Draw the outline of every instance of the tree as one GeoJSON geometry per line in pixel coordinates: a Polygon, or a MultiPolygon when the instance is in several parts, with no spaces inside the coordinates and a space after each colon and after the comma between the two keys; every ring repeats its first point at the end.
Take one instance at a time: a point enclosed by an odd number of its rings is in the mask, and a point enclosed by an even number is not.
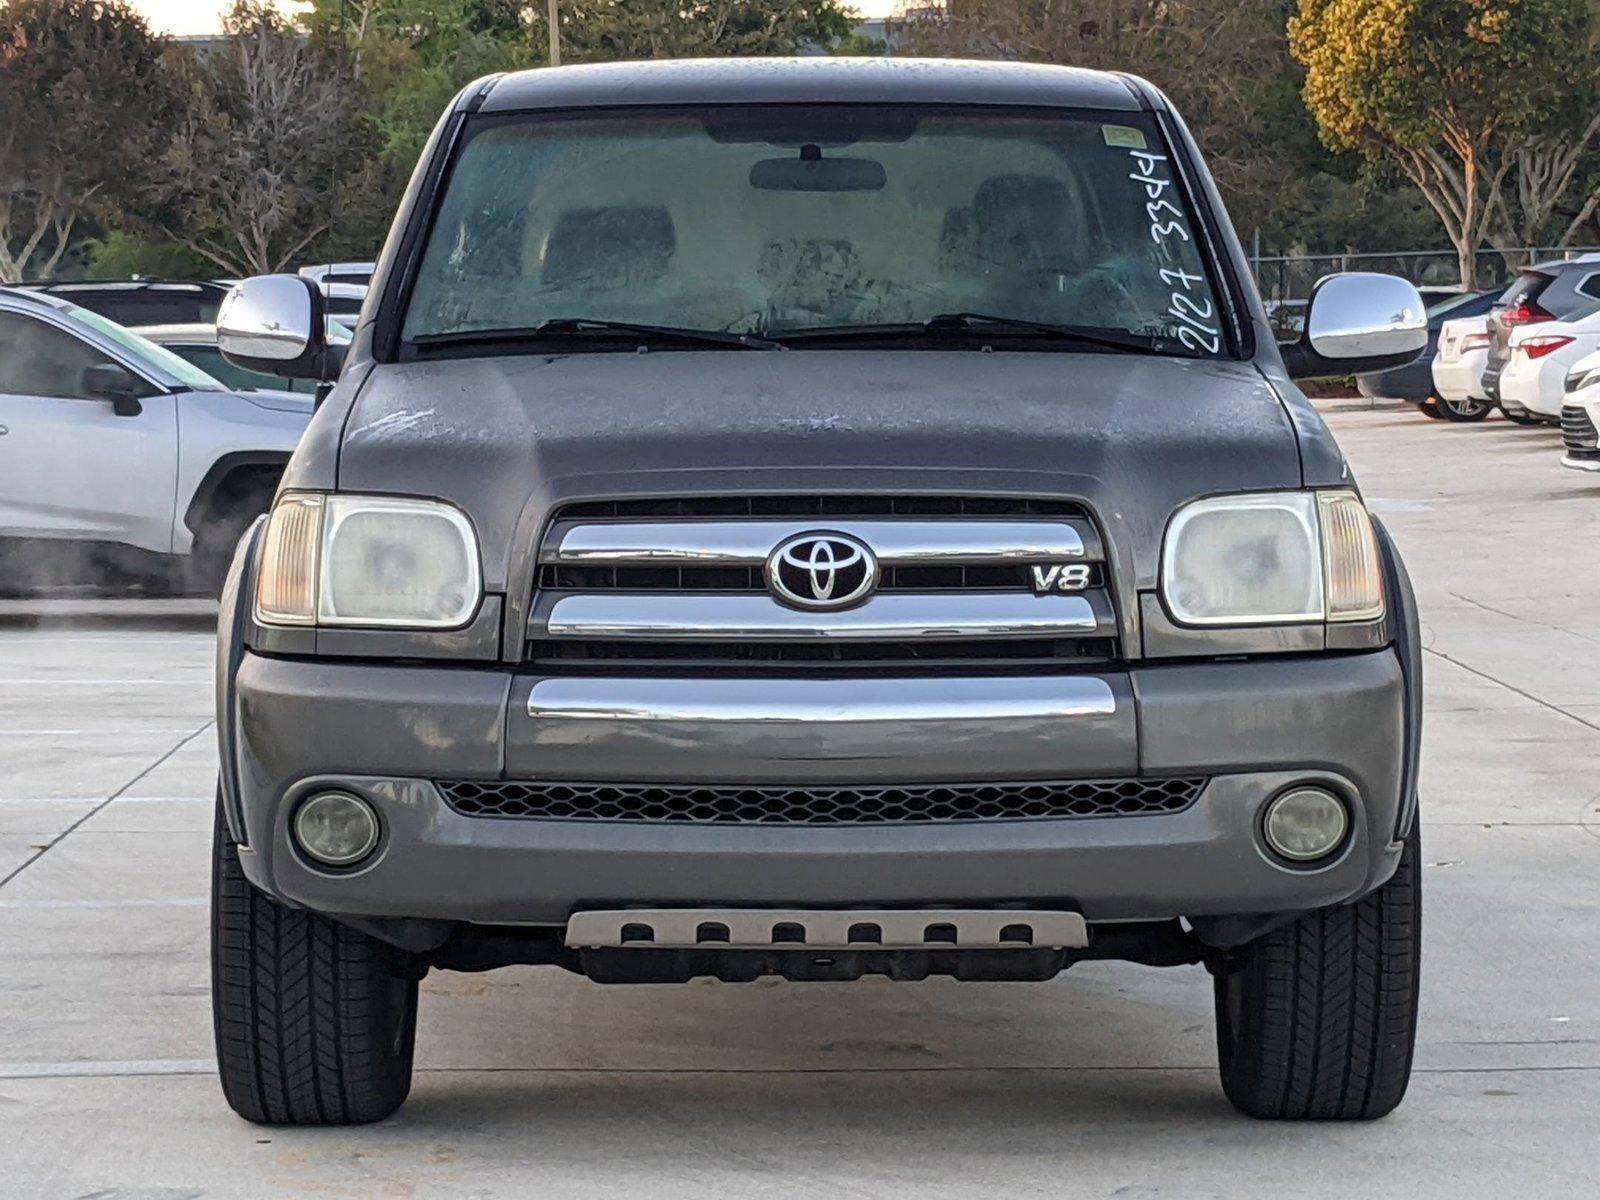
{"type": "MultiPolygon", "coordinates": [[[[193,251],[229,276],[281,271],[321,244],[346,220],[367,229],[377,193],[375,139],[363,116],[366,102],[342,47],[321,38],[307,39],[265,0],[240,0],[224,19],[225,47],[210,55],[174,57],[173,70],[182,87],[184,103],[143,208],[144,223],[193,251]]],[[[359,243],[350,249],[369,255],[373,247],[359,243]]]]}
{"type": "Polygon", "coordinates": [[[1594,0],[1300,0],[1299,12],[1289,23],[1290,50],[1306,69],[1305,99],[1328,146],[1392,162],[1426,198],[1456,249],[1463,287],[1476,286],[1478,247],[1504,230],[1534,236],[1571,185],[1584,143],[1595,136],[1594,0]],[[1507,205],[1508,193],[1520,198],[1517,211],[1507,205]],[[1579,154],[1569,162],[1566,150],[1576,144],[1579,154]]]}
{"type": "Polygon", "coordinates": [[[114,211],[127,192],[145,177],[171,119],[173,94],[161,69],[164,44],[123,0],[12,0],[0,5],[0,282],[16,282],[28,275],[49,276],[67,250],[82,219],[114,211]]]}
{"type": "Polygon", "coordinates": [[[577,61],[768,55],[791,55],[806,44],[829,49],[850,37],[855,23],[854,14],[830,0],[562,0],[561,39],[564,52],[577,61]]]}
{"type": "Polygon", "coordinates": [[[371,99],[369,120],[380,140],[390,191],[396,193],[404,184],[441,112],[458,90],[477,77],[544,64],[543,33],[535,37],[527,5],[518,0],[313,0],[304,20],[314,36],[343,45],[356,75],[371,99]]]}
{"type": "Polygon", "coordinates": [[[1259,225],[1303,175],[1310,174],[1305,151],[1316,159],[1315,134],[1296,95],[1298,73],[1287,52],[1283,0],[950,0],[916,9],[893,26],[907,53],[1001,59],[1130,71],[1145,76],[1166,92],[1191,124],[1219,184],[1243,228],[1259,225]]]}

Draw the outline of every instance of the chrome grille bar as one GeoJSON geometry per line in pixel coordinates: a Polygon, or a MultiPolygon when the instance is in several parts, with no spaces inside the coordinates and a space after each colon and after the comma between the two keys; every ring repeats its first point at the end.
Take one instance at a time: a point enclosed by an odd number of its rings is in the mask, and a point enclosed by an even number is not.
{"type": "Polygon", "coordinates": [[[777,640],[970,639],[988,638],[1114,636],[1114,622],[1105,595],[973,592],[929,594],[881,593],[856,609],[798,612],[765,595],[742,593],[615,593],[542,595],[533,621],[551,638],[584,638],[777,640]]]}
{"type": "Polygon", "coordinates": [[[883,565],[1058,561],[1099,561],[1103,555],[1093,527],[1085,521],[913,520],[812,519],[791,520],[562,522],[552,528],[542,560],[549,563],[601,565],[622,564],[744,566],[760,565],[781,541],[806,532],[825,530],[849,534],[869,544],[883,565]]]}

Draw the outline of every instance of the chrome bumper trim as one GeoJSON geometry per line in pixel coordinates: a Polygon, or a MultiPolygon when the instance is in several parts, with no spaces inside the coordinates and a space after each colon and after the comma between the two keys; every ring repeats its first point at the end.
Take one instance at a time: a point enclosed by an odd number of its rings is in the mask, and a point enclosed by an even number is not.
{"type": "MultiPolygon", "coordinates": [[[[1107,603],[1098,606],[1085,595],[977,592],[879,593],[862,606],[850,610],[805,612],[785,607],[766,594],[628,593],[557,595],[542,624],[548,637],[721,640],[896,640],[930,638],[956,639],[1114,635],[1114,623],[1107,603]]],[[[532,625],[537,631],[539,612],[532,625]]]]}
{"type": "Polygon", "coordinates": [[[1025,677],[961,677],[941,681],[938,690],[897,679],[556,678],[539,680],[531,687],[526,712],[533,718],[757,724],[801,724],[1061,718],[1112,716],[1117,710],[1115,694],[1106,680],[1089,676],[1025,677]]]}
{"type": "Polygon", "coordinates": [[[818,950],[914,950],[937,951],[982,949],[1085,948],[1088,944],[1088,926],[1081,914],[1072,912],[972,909],[865,910],[737,909],[681,908],[573,912],[568,920],[564,944],[579,948],[818,950]]]}
{"type": "Polygon", "coordinates": [[[879,520],[814,518],[776,520],[580,523],[558,525],[548,540],[544,562],[599,565],[624,564],[760,565],[787,538],[818,530],[848,534],[866,542],[883,565],[1084,560],[1101,556],[1097,537],[1085,521],[879,520]]]}

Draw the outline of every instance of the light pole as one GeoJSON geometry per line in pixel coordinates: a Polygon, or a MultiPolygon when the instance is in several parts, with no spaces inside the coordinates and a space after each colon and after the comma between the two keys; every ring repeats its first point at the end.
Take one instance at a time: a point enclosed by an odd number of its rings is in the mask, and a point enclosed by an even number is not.
{"type": "Polygon", "coordinates": [[[547,0],[547,17],[549,32],[549,66],[560,66],[560,48],[558,22],[558,0],[547,0]]]}

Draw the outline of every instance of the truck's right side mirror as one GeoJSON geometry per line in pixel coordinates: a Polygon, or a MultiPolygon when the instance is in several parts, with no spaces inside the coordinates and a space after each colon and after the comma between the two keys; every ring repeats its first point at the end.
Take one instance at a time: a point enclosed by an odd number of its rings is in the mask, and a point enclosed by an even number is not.
{"type": "Polygon", "coordinates": [[[1299,340],[1281,348],[1286,369],[1295,379],[1357,374],[1403,366],[1414,360],[1427,344],[1427,313],[1417,289],[1409,282],[1393,275],[1353,272],[1325,276],[1313,289],[1306,312],[1304,331],[1299,340]]]}
{"type": "Polygon", "coordinates": [[[222,303],[217,318],[217,345],[228,361],[244,369],[289,378],[327,382],[339,376],[347,346],[330,344],[327,338],[325,301],[316,283],[296,275],[269,275],[249,278],[234,286],[222,303]]]}

